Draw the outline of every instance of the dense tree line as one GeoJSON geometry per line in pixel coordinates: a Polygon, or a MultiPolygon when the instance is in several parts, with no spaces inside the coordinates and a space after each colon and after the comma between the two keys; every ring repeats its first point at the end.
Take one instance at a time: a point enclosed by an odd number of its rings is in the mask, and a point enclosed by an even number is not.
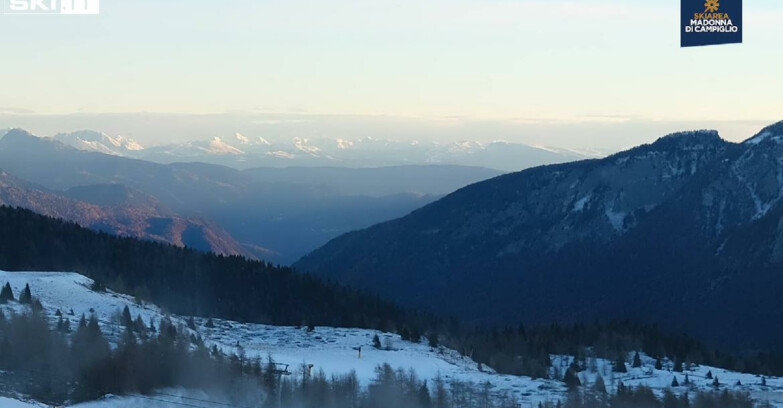
{"type": "MultiPolygon", "coordinates": [[[[311,376],[302,375],[283,378],[280,396],[284,407],[299,408],[496,408],[519,408],[519,402],[508,394],[492,391],[489,383],[476,384],[444,379],[439,376],[430,382],[420,380],[414,371],[396,370],[387,364],[376,367],[375,378],[367,388],[360,387],[355,373],[327,378],[322,371],[311,376]]],[[[267,408],[277,407],[276,403],[272,402],[267,408]]]]}
{"type": "Polygon", "coordinates": [[[7,387],[42,401],[53,403],[73,402],[91,400],[107,394],[147,393],[162,387],[180,386],[219,391],[229,390],[248,382],[257,384],[260,377],[260,364],[254,360],[243,361],[236,357],[225,357],[218,351],[210,352],[199,339],[192,338],[165,319],[154,333],[128,326],[115,348],[103,335],[96,316],[81,317],[72,330],[64,325],[62,317],[56,327],[51,327],[44,314],[31,309],[29,313],[6,315],[0,312],[0,369],[3,373],[1,382],[7,387]]]}
{"type": "MultiPolygon", "coordinates": [[[[27,210],[0,207],[0,269],[23,270],[76,271],[96,280],[95,290],[101,290],[107,287],[151,301],[177,314],[213,317],[249,322],[288,325],[321,325],[370,328],[399,333],[404,340],[425,341],[434,349],[442,345],[456,350],[502,373],[540,377],[550,376],[550,354],[572,355],[583,362],[594,356],[615,361],[634,351],[643,351],[650,356],[675,362],[675,369],[689,363],[704,364],[765,375],[783,375],[783,356],[768,353],[737,355],[718,351],[686,336],[667,334],[653,326],[624,322],[563,325],[522,326],[497,329],[467,326],[454,319],[442,319],[400,308],[375,296],[350,289],[281,267],[237,257],[228,257],[87,230],[74,224],[38,215],[27,210]]],[[[0,290],[0,303],[4,301],[4,292],[0,290]]]]}
{"type": "Polygon", "coordinates": [[[232,320],[287,325],[307,324],[384,329],[407,318],[402,310],[373,296],[323,281],[315,277],[296,273],[292,269],[237,257],[229,257],[87,230],[74,224],[38,215],[28,210],[0,207],[0,270],[75,271],[96,280],[96,288],[105,287],[156,303],[177,314],[221,317],[232,320]]]}
{"type": "Polygon", "coordinates": [[[539,408],[752,408],[756,407],[761,408],[771,407],[769,402],[754,403],[747,394],[738,392],[731,392],[727,390],[710,392],[701,391],[691,395],[685,393],[678,395],[669,390],[664,391],[661,397],[656,396],[651,389],[645,386],[640,386],[635,388],[627,387],[620,383],[615,394],[611,394],[601,387],[595,387],[583,390],[574,390],[569,392],[565,401],[549,402],[539,404],[539,408]]]}
{"type": "Polygon", "coordinates": [[[762,353],[732,354],[723,352],[685,335],[668,333],[653,325],[640,324],[629,321],[616,321],[606,323],[598,322],[586,324],[524,326],[489,329],[455,330],[441,329],[452,334],[440,337],[443,344],[503,373],[536,377],[549,377],[550,359],[551,354],[574,356],[583,368],[591,358],[602,358],[615,361],[615,365],[624,367],[618,360],[632,367],[642,361],[626,360],[629,353],[640,351],[660,361],[667,358],[671,371],[682,371],[684,366],[691,364],[709,365],[737,371],[765,375],[783,375],[783,358],[780,354],[762,353]]]}

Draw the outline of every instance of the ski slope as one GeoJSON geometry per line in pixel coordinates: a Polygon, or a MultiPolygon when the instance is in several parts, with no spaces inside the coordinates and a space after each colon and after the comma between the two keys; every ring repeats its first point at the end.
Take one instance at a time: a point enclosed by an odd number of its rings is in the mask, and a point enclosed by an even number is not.
{"type": "MultiPolygon", "coordinates": [[[[560,381],[497,374],[487,367],[480,371],[477,363],[453,350],[443,348],[433,349],[426,344],[403,341],[399,335],[370,330],[317,327],[312,333],[303,328],[274,326],[213,319],[215,328],[205,328],[206,319],[196,318],[197,333],[202,336],[208,347],[215,345],[226,353],[241,353],[250,358],[271,358],[276,362],[290,365],[291,375],[302,375],[302,366],[312,364],[314,372],[321,370],[327,375],[342,375],[354,370],[361,384],[368,385],[372,380],[377,366],[386,362],[396,369],[414,370],[420,378],[430,380],[439,375],[447,381],[459,381],[477,384],[489,382],[494,393],[512,395],[523,407],[534,406],[543,401],[554,401],[564,398],[566,390],[560,381]],[[374,349],[372,339],[377,333],[381,339],[383,349],[374,349]]],[[[16,297],[28,283],[33,295],[41,301],[51,321],[56,322],[55,312],[59,309],[74,325],[82,314],[97,316],[104,332],[110,340],[116,340],[123,331],[118,318],[120,312],[126,305],[134,318],[140,314],[147,325],[152,319],[156,326],[167,314],[155,305],[136,303],[132,297],[112,292],[95,292],[90,289],[92,280],[78,274],[62,272],[0,272],[0,286],[9,281],[16,297]]],[[[719,378],[723,388],[746,391],[756,398],[764,398],[783,408],[783,378],[766,377],[766,386],[761,386],[761,377],[704,366],[694,366],[687,372],[692,383],[690,387],[681,386],[673,389],[677,393],[712,389],[712,381],[705,378],[708,371],[719,378]]],[[[610,362],[597,358],[594,367],[578,374],[583,384],[592,384],[600,373],[608,389],[613,390],[620,381],[629,386],[647,385],[660,394],[671,385],[674,375],[682,385],[685,373],[671,373],[672,362],[665,360],[663,370],[654,370],[654,359],[643,356],[643,368],[631,368],[629,355],[628,373],[612,373],[610,362]]],[[[82,405],[86,408],[110,406],[144,407],[173,406],[165,403],[131,397],[114,397],[82,405]]],[[[552,356],[553,372],[564,372],[574,358],[565,356],[552,356]]],[[[5,312],[25,313],[27,306],[12,303],[0,307],[5,312]]],[[[168,315],[175,324],[186,330],[186,316],[168,315]]],[[[175,394],[192,395],[192,391],[174,390],[175,394]]],[[[6,407],[0,399],[0,407],[6,407]]]]}

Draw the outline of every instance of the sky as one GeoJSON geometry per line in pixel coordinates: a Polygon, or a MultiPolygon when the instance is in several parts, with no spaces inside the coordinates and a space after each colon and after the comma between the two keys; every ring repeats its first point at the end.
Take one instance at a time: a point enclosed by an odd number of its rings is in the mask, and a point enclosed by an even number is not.
{"type": "Polygon", "coordinates": [[[744,44],[680,49],[679,44],[679,0],[528,1],[524,0],[136,0],[130,1],[102,0],[99,16],[25,15],[0,15],[0,115],[0,127],[31,121],[29,115],[60,116],[64,127],[74,119],[137,113],[202,115],[199,117],[270,115],[330,116],[347,120],[351,118],[399,118],[385,123],[425,123],[417,137],[444,137],[424,129],[457,122],[476,132],[473,139],[498,137],[476,125],[513,128],[520,140],[545,139],[549,131],[557,144],[585,144],[619,146],[616,141],[580,137],[579,127],[622,129],[632,141],[655,130],[682,125],[725,128],[729,139],[744,139],[752,129],[783,118],[783,5],[777,0],[745,0],[744,44]]]}

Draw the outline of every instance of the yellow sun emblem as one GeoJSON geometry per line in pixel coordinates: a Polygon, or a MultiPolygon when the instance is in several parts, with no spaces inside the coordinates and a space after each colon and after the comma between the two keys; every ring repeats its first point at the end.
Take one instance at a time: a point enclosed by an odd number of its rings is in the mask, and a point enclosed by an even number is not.
{"type": "Polygon", "coordinates": [[[720,5],[719,0],[706,0],[705,4],[705,12],[708,12],[713,13],[717,11],[718,11],[720,5]]]}

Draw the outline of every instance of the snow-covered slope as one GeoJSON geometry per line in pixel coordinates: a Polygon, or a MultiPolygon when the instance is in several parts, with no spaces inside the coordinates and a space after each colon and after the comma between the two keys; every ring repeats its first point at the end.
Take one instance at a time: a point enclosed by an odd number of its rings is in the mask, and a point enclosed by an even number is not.
{"type": "MultiPolygon", "coordinates": [[[[414,369],[422,379],[431,379],[439,375],[446,379],[478,384],[489,382],[495,392],[511,395],[525,406],[564,398],[565,388],[560,381],[497,374],[486,368],[481,372],[476,363],[453,350],[431,348],[424,343],[403,342],[398,335],[367,330],[317,327],[312,333],[303,328],[248,324],[214,319],[214,329],[205,328],[206,319],[196,319],[197,331],[209,346],[216,345],[227,353],[243,351],[246,356],[265,358],[269,355],[277,362],[291,365],[294,375],[303,363],[313,364],[313,370],[322,370],[327,374],[346,374],[353,369],[364,386],[371,383],[376,365],[387,363],[395,368],[414,369]],[[381,350],[372,347],[372,337],[378,333],[385,348],[381,350]],[[357,349],[363,347],[360,359],[357,349]]],[[[156,326],[166,313],[154,305],[139,305],[131,297],[111,292],[97,292],[90,290],[92,280],[75,273],[45,272],[0,272],[0,286],[8,281],[16,295],[29,283],[33,296],[40,300],[51,320],[56,321],[55,313],[59,308],[70,320],[77,320],[81,314],[97,316],[109,340],[116,340],[122,330],[116,317],[126,305],[134,318],[139,314],[147,322],[154,319],[156,326]]],[[[766,378],[766,386],[761,385],[761,378],[750,374],[742,374],[705,366],[696,366],[687,372],[693,385],[674,389],[679,393],[687,390],[712,389],[712,381],[705,378],[708,370],[718,377],[723,387],[751,392],[754,397],[769,399],[783,407],[783,378],[766,378]]],[[[598,374],[603,375],[608,389],[613,390],[620,381],[628,385],[646,384],[660,393],[669,387],[675,374],[680,383],[684,383],[684,373],[671,373],[671,362],[665,361],[663,370],[653,370],[653,359],[644,356],[643,368],[629,368],[627,373],[611,373],[611,363],[601,359],[579,375],[583,383],[592,384],[598,374]]],[[[87,407],[124,406],[165,406],[165,403],[131,397],[118,397],[83,405],[87,407]]],[[[553,372],[564,372],[572,360],[569,356],[553,356],[553,372]]],[[[13,303],[0,306],[5,312],[24,312],[26,307],[13,303]]],[[[187,317],[170,316],[184,331],[187,317]]],[[[168,394],[181,391],[166,390],[168,394]]],[[[0,406],[6,406],[1,399],[0,406]]]]}
{"type": "MultiPolygon", "coordinates": [[[[304,363],[313,364],[313,371],[322,370],[327,374],[346,374],[354,369],[361,383],[367,386],[373,377],[375,367],[384,363],[406,370],[413,369],[424,379],[434,378],[439,374],[445,379],[478,383],[489,381],[495,385],[498,391],[508,391],[519,395],[537,393],[546,398],[553,398],[564,390],[560,382],[499,375],[489,372],[480,372],[476,363],[453,350],[429,348],[424,342],[417,344],[402,341],[398,335],[367,330],[318,327],[312,332],[302,328],[250,324],[214,319],[215,329],[205,328],[206,319],[196,318],[197,330],[209,347],[216,345],[227,353],[238,352],[237,343],[243,349],[246,356],[266,359],[269,354],[277,362],[291,365],[293,372],[304,363]],[[374,334],[378,333],[385,348],[388,344],[392,350],[379,350],[372,347],[374,334]],[[354,348],[362,347],[361,359],[354,348]],[[541,394],[540,388],[553,391],[541,394]]],[[[56,321],[55,313],[58,309],[75,324],[81,315],[96,314],[106,335],[110,340],[117,339],[123,330],[116,318],[124,307],[128,306],[133,317],[141,315],[145,322],[154,319],[156,327],[165,313],[155,305],[138,305],[132,297],[108,291],[101,293],[90,290],[91,280],[79,274],[54,272],[0,272],[0,285],[8,281],[16,295],[29,283],[33,295],[41,301],[52,321],[56,321]]],[[[185,326],[187,317],[170,316],[173,322],[185,326]]],[[[26,306],[11,304],[1,308],[13,308],[20,313],[26,306]]]]}
{"type": "Polygon", "coordinates": [[[4,397],[0,397],[0,407],[7,408],[40,408],[45,407],[45,405],[32,402],[25,402],[18,400],[4,397]]]}

